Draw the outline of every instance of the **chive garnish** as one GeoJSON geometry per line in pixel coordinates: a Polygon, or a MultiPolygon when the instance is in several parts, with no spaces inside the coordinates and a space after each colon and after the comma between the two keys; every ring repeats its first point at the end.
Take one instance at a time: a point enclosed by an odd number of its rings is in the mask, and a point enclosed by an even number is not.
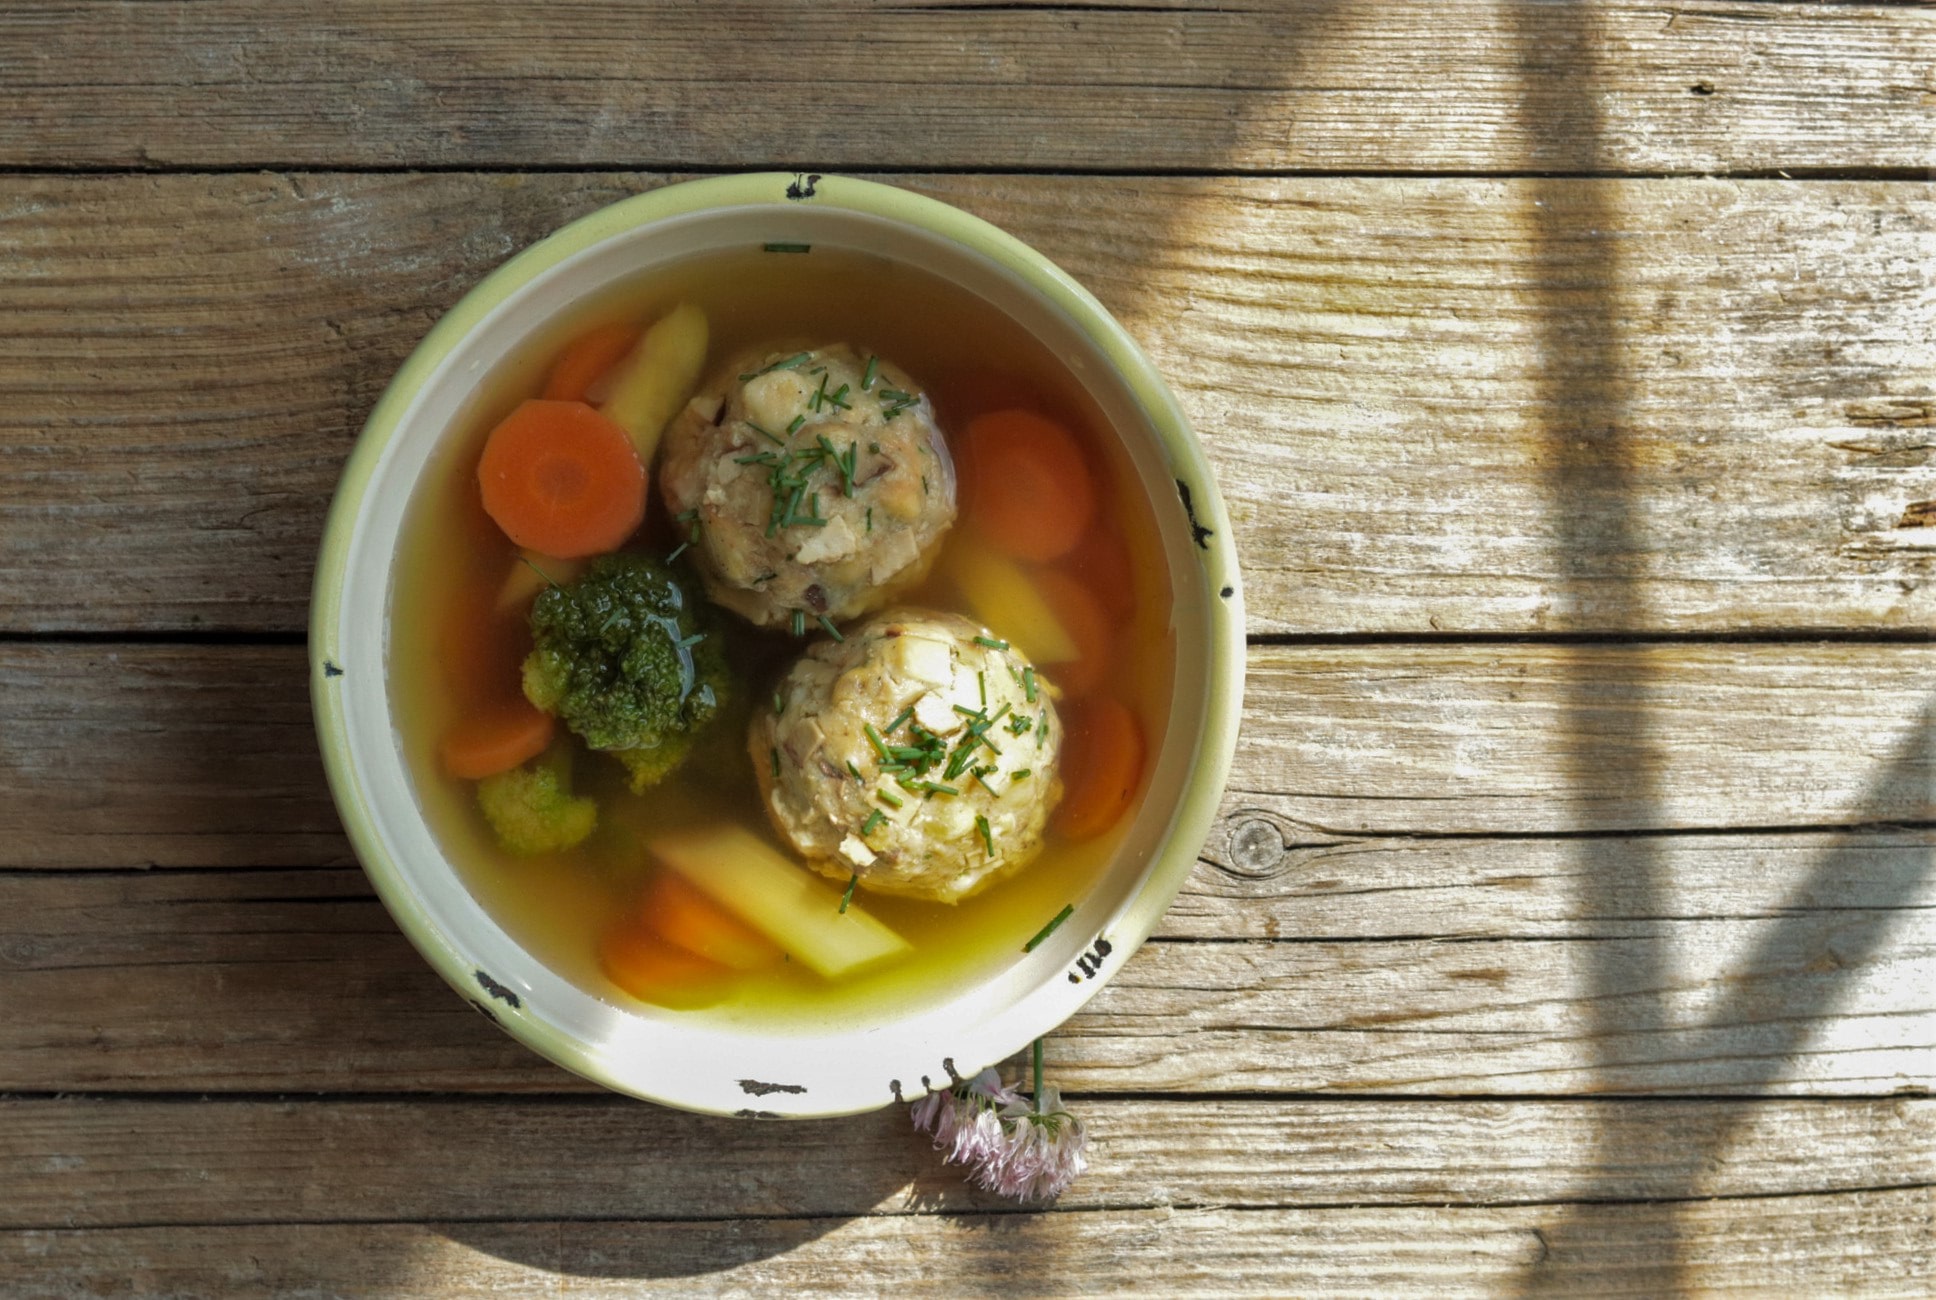
{"type": "Polygon", "coordinates": [[[805,636],[805,618],[804,611],[796,610],[792,612],[792,634],[796,639],[805,636]]]}
{"type": "Polygon", "coordinates": [[[789,437],[797,433],[806,421],[806,416],[804,414],[795,416],[793,421],[789,424],[787,432],[789,437]]]}
{"type": "Polygon", "coordinates": [[[669,565],[678,559],[683,552],[690,547],[691,541],[683,542],[667,555],[666,562],[669,565]]]}
{"type": "Polygon", "coordinates": [[[1032,704],[1037,702],[1035,672],[1032,665],[1023,669],[1023,684],[1027,703],[1032,704]]]}
{"type": "Polygon", "coordinates": [[[873,509],[870,505],[866,512],[866,532],[871,535],[873,528],[873,509]]]}
{"type": "Polygon", "coordinates": [[[1009,778],[1011,783],[1029,778],[1032,773],[1032,769],[1026,768],[1016,770],[1010,774],[1009,778]]]}
{"type": "Polygon", "coordinates": [[[977,769],[973,774],[973,779],[994,797],[1001,798],[1000,792],[987,784],[984,773],[994,769],[989,768],[985,769],[977,769]]]}
{"type": "Polygon", "coordinates": [[[883,788],[875,792],[878,800],[890,807],[898,809],[904,806],[904,801],[898,796],[883,788]]]}
{"type": "Polygon", "coordinates": [[[776,715],[784,713],[785,701],[782,690],[776,689],[773,695],[773,710],[776,715]]]}
{"type": "Polygon", "coordinates": [[[674,516],[675,522],[687,523],[691,522],[697,518],[697,509],[693,508],[682,512],[674,516]]]}
{"type": "Polygon", "coordinates": [[[705,638],[705,632],[696,632],[688,636],[680,639],[676,643],[681,649],[689,649],[701,643],[705,638]]]}
{"type": "Polygon", "coordinates": [[[1025,715],[1016,715],[1010,719],[1007,728],[1010,734],[1014,736],[1021,736],[1032,730],[1034,725],[1033,720],[1025,715]]]}
{"type": "Polygon", "coordinates": [[[1022,947],[1025,953],[1031,952],[1051,935],[1074,912],[1073,904],[1068,904],[1046,925],[1022,947]]]}
{"type": "Polygon", "coordinates": [[[988,703],[985,671],[978,671],[977,676],[981,707],[985,711],[988,703]]]}
{"type": "Polygon", "coordinates": [[[892,757],[880,734],[871,723],[864,723],[864,732],[881,760],[886,761],[892,757]]]}
{"type": "Polygon", "coordinates": [[[769,253],[802,254],[809,252],[811,245],[802,243],[792,243],[768,242],[763,245],[763,251],[769,253]]]}
{"type": "Polygon", "coordinates": [[[863,822],[859,832],[862,837],[869,835],[886,820],[885,816],[878,808],[871,811],[867,819],[863,822]]]}
{"type": "Polygon", "coordinates": [[[811,353],[803,352],[771,364],[758,371],[740,374],[739,380],[743,383],[771,372],[796,368],[810,359],[811,353]]]}
{"type": "Polygon", "coordinates": [[[912,706],[907,706],[885,729],[884,734],[890,735],[912,718],[914,711],[912,706]]]}
{"type": "Polygon", "coordinates": [[[825,615],[820,615],[818,619],[819,625],[837,642],[844,642],[844,637],[832,621],[825,615]]]}
{"type": "Polygon", "coordinates": [[[977,635],[974,639],[975,643],[988,648],[999,651],[1005,651],[1009,649],[1009,642],[981,635],[977,635]]]}
{"type": "Polygon", "coordinates": [[[786,446],[785,440],[765,429],[755,422],[744,419],[743,424],[761,436],[779,446],[786,446]]]}
{"type": "Polygon", "coordinates": [[[878,365],[878,357],[870,354],[861,382],[862,391],[870,390],[873,385],[878,365]]]}
{"type": "Polygon", "coordinates": [[[992,837],[991,827],[985,815],[977,814],[975,818],[975,824],[984,844],[986,855],[992,857],[995,853],[992,837]]]}
{"type": "Polygon", "coordinates": [[[772,775],[776,778],[780,775],[781,767],[780,754],[777,746],[770,748],[770,756],[772,775]]]}
{"type": "Polygon", "coordinates": [[[847,771],[858,781],[864,781],[864,776],[851,759],[846,762],[847,771]]]}
{"type": "Polygon", "coordinates": [[[858,883],[858,873],[850,875],[850,881],[842,898],[839,909],[841,914],[845,914],[852,899],[858,883]]]}

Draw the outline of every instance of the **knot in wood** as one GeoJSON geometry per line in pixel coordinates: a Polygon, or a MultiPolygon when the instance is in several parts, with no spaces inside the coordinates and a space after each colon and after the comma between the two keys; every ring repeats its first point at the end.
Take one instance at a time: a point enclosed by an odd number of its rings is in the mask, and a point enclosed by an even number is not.
{"type": "Polygon", "coordinates": [[[1272,822],[1261,818],[1252,818],[1238,823],[1231,833],[1229,843],[1229,869],[1238,874],[1253,876],[1266,876],[1279,869],[1284,859],[1286,846],[1282,834],[1272,822]]]}

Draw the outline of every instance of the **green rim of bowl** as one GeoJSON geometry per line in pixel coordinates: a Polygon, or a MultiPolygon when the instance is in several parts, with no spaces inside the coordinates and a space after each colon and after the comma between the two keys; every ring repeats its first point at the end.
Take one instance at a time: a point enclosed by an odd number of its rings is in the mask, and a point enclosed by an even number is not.
{"type": "MultiPolygon", "coordinates": [[[[485,316],[543,272],[611,237],[663,220],[714,210],[811,203],[893,220],[959,244],[998,264],[1064,313],[1101,351],[1151,421],[1180,490],[1187,487],[1198,560],[1203,567],[1211,636],[1204,718],[1192,770],[1174,813],[1171,830],[1141,887],[1109,924],[1131,953],[1147,939],[1192,868],[1214,822],[1231,764],[1241,712],[1245,630],[1241,582],[1227,514],[1208,462],[1172,394],[1147,357],[1106,309],[1048,258],[991,224],[936,199],[880,183],[844,177],[757,172],[671,184],[612,204],[572,222],[491,272],[439,320],[400,368],[370,415],[346,464],[326,521],[313,590],[309,636],[312,703],[327,775],[348,837],[381,898],[413,944],[461,995],[474,1000],[468,964],[425,909],[380,840],[350,752],[338,644],[347,563],[374,471],[417,395],[446,358],[485,316]]],[[[586,1045],[536,1016],[511,1015],[499,1021],[521,1041],[560,1065],[620,1092],[639,1094],[592,1057],[586,1045]]],[[[1018,1047],[1056,1027],[1107,981],[1097,978],[1049,1024],[1027,1024],[1018,1047]]]]}

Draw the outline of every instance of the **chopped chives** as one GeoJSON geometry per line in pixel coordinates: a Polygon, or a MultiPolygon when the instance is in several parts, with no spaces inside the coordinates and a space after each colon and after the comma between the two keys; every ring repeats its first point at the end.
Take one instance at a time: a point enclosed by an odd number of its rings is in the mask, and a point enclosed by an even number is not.
{"type": "Polygon", "coordinates": [[[800,254],[809,253],[811,245],[799,243],[767,242],[763,246],[763,251],[770,253],[800,254]]]}
{"type": "Polygon", "coordinates": [[[975,643],[988,648],[1000,651],[1005,651],[1009,649],[1009,642],[981,635],[977,635],[974,639],[975,643]]]}
{"type": "Polygon", "coordinates": [[[1032,664],[1023,670],[1023,684],[1027,703],[1032,704],[1036,702],[1036,686],[1035,671],[1032,664]]]}
{"type": "Polygon", "coordinates": [[[985,671],[978,671],[977,676],[981,707],[985,711],[988,703],[985,671]]]}
{"type": "Polygon", "coordinates": [[[885,729],[885,734],[891,734],[913,717],[914,709],[910,706],[904,709],[885,729]]]}
{"type": "Polygon", "coordinates": [[[676,643],[679,648],[689,649],[701,643],[705,638],[705,632],[697,632],[680,639],[676,643]]]}
{"type": "Polygon", "coordinates": [[[851,759],[846,762],[847,771],[858,781],[864,781],[864,776],[851,759]]]}
{"type": "Polygon", "coordinates": [[[666,561],[668,565],[676,561],[685,550],[689,549],[691,542],[687,541],[682,543],[668,554],[666,561]]]}
{"type": "Polygon", "coordinates": [[[775,714],[778,715],[784,712],[785,700],[782,690],[776,689],[773,695],[773,709],[775,714]]]}
{"type": "Polygon", "coordinates": [[[781,765],[780,754],[777,746],[770,748],[770,756],[772,775],[776,778],[780,775],[781,769],[781,765]]]}
{"type": "Polygon", "coordinates": [[[744,383],[771,372],[796,368],[810,359],[811,353],[801,352],[793,356],[771,364],[758,371],[743,373],[739,376],[740,382],[744,383]]]}
{"type": "Polygon", "coordinates": [[[986,855],[990,857],[994,856],[995,851],[992,839],[992,833],[990,825],[985,815],[977,814],[975,818],[975,824],[984,844],[986,855]]]}
{"type": "Polygon", "coordinates": [[[862,824],[859,832],[864,838],[886,821],[885,815],[878,809],[872,810],[862,824]]]}
{"type": "Polygon", "coordinates": [[[864,723],[864,732],[881,760],[886,761],[892,757],[881,736],[871,723],[864,723]]]}
{"type": "Polygon", "coordinates": [[[858,873],[850,875],[850,881],[842,898],[839,908],[840,914],[845,914],[852,899],[858,883],[858,873]]]}
{"type": "Polygon", "coordinates": [[[803,637],[805,633],[805,618],[804,611],[796,610],[792,612],[792,635],[797,638],[803,637]]]}
{"type": "Polygon", "coordinates": [[[878,357],[870,354],[861,382],[862,391],[870,390],[874,382],[878,365],[878,357]]]}
{"type": "Polygon", "coordinates": [[[873,509],[871,506],[867,508],[866,517],[866,532],[871,535],[873,528],[873,509]]]}
{"type": "Polygon", "coordinates": [[[989,786],[984,776],[984,770],[990,771],[994,769],[978,769],[973,775],[973,779],[992,795],[997,798],[1001,797],[1000,792],[989,786]]]}
{"type": "Polygon", "coordinates": [[[746,420],[741,422],[761,436],[779,446],[786,446],[785,440],[765,429],[754,421],[746,420]]]}
{"type": "Polygon", "coordinates": [[[1068,904],[1032,938],[1022,947],[1025,953],[1031,952],[1051,935],[1074,912],[1073,904],[1068,904]]]}
{"type": "Polygon", "coordinates": [[[819,615],[818,621],[822,628],[837,642],[844,642],[844,637],[831,620],[825,615],[819,615]]]}
{"type": "Polygon", "coordinates": [[[898,796],[883,788],[875,792],[878,800],[890,807],[898,809],[904,806],[904,801],[898,796]]]}
{"type": "Polygon", "coordinates": [[[1015,770],[1009,777],[1011,783],[1029,778],[1033,769],[1025,768],[1015,770]]]}
{"type": "Polygon", "coordinates": [[[795,434],[804,425],[807,417],[803,414],[796,416],[793,421],[789,424],[787,432],[789,437],[795,434]]]}

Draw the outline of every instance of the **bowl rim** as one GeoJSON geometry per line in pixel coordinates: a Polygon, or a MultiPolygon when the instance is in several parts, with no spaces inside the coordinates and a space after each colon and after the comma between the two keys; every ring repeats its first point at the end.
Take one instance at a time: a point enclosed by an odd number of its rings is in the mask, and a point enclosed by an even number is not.
{"type": "MultiPolygon", "coordinates": [[[[1118,959],[1056,1001],[1050,1023],[1030,1024],[1021,1045],[1052,1030],[1081,1008],[1149,937],[1192,869],[1214,822],[1231,769],[1242,706],[1245,648],[1242,585],[1228,515],[1204,450],[1168,387],[1134,340],[1106,308],[1049,258],[992,224],[941,200],[877,181],[823,174],[766,172],[720,176],[670,183],[609,204],[560,227],[491,271],[436,322],[394,375],[356,438],[327,514],[312,592],[308,642],[312,705],[325,772],[350,843],[390,914],[419,953],[461,995],[489,1013],[470,981],[484,976],[448,941],[381,839],[352,752],[338,650],[349,558],[377,468],[414,401],[444,361],[497,306],[554,266],[599,244],[659,222],[717,210],[813,204],[882,218],[955,243],[994,262],[1025,288],[1061,311],[1105,358],[1147,418],[1174,475],[1203,574],[1209,637],[1203,715],[1194,764],[1179,793],[1167,836],[1156,849],[1143,883],[1106,922],[1118,959]]],[[[539,1017],[514,1013],[490,1018],[548,1060],[615,1091],[701,1113],[746,1113],[651,1095],[607,1068],[585,1040],[539,1017]]],[[[848,1113],[919,1097],[931,1084],[921,1084],[867,1106],[791,1112],[787,1118],[848,1113]]],[[[1042,997],[1018,1000],[1015,1010],[1042,1013],[1042,997]]]]}

